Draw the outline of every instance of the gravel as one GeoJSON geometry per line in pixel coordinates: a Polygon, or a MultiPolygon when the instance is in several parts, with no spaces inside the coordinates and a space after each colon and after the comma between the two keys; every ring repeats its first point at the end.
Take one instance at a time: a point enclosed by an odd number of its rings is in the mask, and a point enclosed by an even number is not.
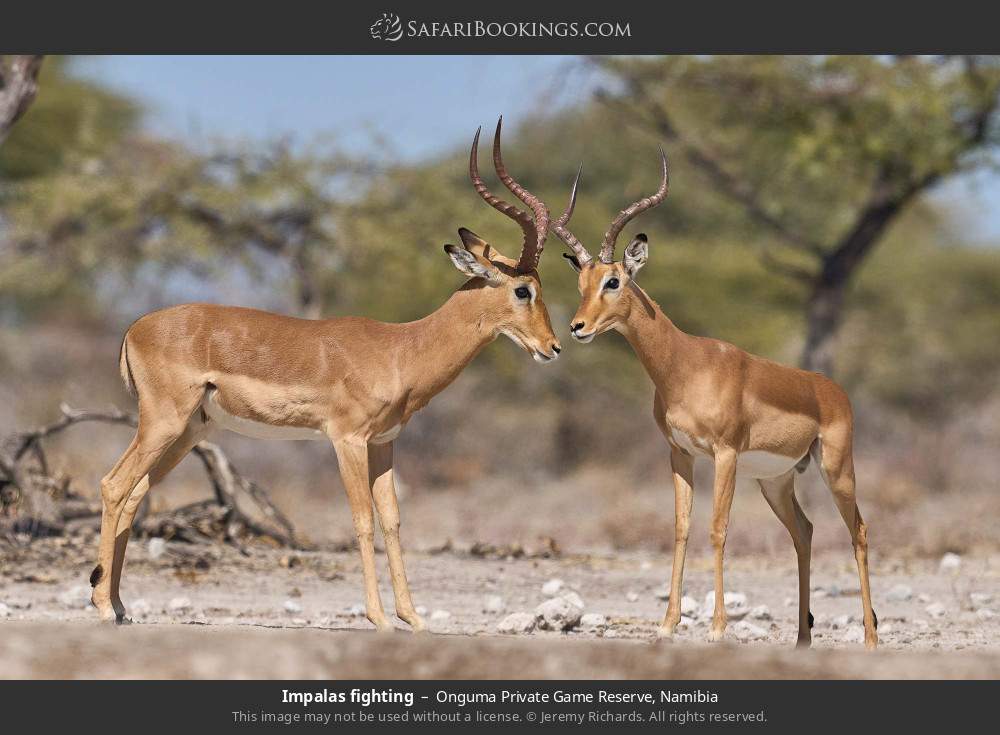
{"type": "Polygon", "coordinates": [[[536,625],[536,617],[526,612],[516,612],[507,616],[497,624],[497,631],[506,634],[523,634],[532,632],[536,625]]]}

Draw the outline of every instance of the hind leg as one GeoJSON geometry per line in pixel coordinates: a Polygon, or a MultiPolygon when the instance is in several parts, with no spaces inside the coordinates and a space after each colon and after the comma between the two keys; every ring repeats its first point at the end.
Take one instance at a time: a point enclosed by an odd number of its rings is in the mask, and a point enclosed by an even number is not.
{"type": "Polygon", "coordinates": [[[183,403],[168,399],[159,401],[141,400],[139,422],[136,434],[129,447],[110,472],[102,479],[101,490],[103,506],[98,562],[91,575],[92,601],[103,620],[120,620],[112,602],[112,582],[118,525],[129,497],[141,482],[146,485],[145,477],[183,433],[190,417],[200,400],[201,390],[196,393],[189,389],[187,394],[180,393],[183,403]]]}
{"type": "Polygon", "coordinates": [[[873,649],[878,645],[877,620],[871,602],[868,559],[867,529],[856,503],[856,491],[850,430],[839,435],[824,436],[821,443],[821,473],[851,534],[859,576],[862,601],[866,648],[873,649]]]}
{"type": "Polygon", "coordinates": [[[771,508],[790,534],[797,557],[799,585],[799,621],[797,647],[808,647],[811,643],[812,616],[809,608],[810,586],[810,568],[812,525],[797,502],[794,492],[794,470],[778,478],[757,480],[763,495],[771,508]]]}
{"type": "Polygon", "coordinates": [[[163,480],[166,476],[208,432],[208,425],[200,411],[196,411],[189,421],[183,434],[174,441],[152,469],[139,481],[126,500],[117,527],[111,577],[111,600],[118,622],[125,622],[125,608],[120,598],[119,587],[127,546],[130,536],[133,521],[137,511],[149,490],[163,480]]]}

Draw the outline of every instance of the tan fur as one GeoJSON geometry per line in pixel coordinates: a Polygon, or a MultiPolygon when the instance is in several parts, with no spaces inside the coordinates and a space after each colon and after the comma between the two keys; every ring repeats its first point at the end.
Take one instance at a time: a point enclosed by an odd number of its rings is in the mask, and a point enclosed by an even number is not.
{"type": "MultiPolygon", "coordinates": [[[[853,417],[848,397],[839,386],[822,375],[786,366],[761,358],[722,341],[688,335],[676,327],[631,277],[623,262],[608,263],[589,261],[579,271],[580,306],[571,323],[574,336],[582,342],[612,328],[624,334],[655,384],[654,417],[671,447],[676,503],[676,538],[670,598],[660,634],[670,637],[679,621],[684,559],[691,512],[694,456],[711,457],[716,468],[711,536],[715,554],[715,610],[709,640],[721,639],[726,626],[723,592],[723,552],[740,456],[752,451],[779,460],[787,458],[787,470],[777,477],[757,477],[764,496],[791,535],[798,556],[800,587],[799,643],[809,645],[809,564],[812,527],[794,498],[794,468],[814,452],[822,474],[851,533],[860,578],[867,648],[877,646],[876,621],[872,610],[868,575],[866,529],[856,505],[852,447],[853,417]],[[616,291],[601,288],[613,276],[622,284],[616,291]]],[[[644,236],[635,251],[645,260],[644,236]]]]}
{"type": "Polygon", "coordinates": [[[335,447],[362,555],[368,619],[381,631],[393,628],[383,610],[375,574],[373,502],[383,531],[398,615],[418,631],[425,626],[412,605],[399,542],[399,515],[392,478],[392,435],[454,379],[482,348],[503,332],[538,359],[555,359],[560,347],[552,331],[537,272],[518,273],[503,256],[491,249],[494,260],[484,258],[481,247],[477,259],[492,270],[489,281],[473,277],[433,314],[412,323],[394,324],[356,317],[304,320],[251,309],[203,304],[185,304],[146,315],[133,324],[125,336],[119,361],[123,380],[139,397],[139,426],[130,447],[102,482],[103,513],[98,564],[93,576],[93,601],[104,619],[125,619],[118,589],[131,523],[142,498],[213,426],[202,406],[207,394],[228,415],[272,427],[294,427],[322,432],[335,447]],[[514,288],[530,285],[536,296],[531,304],[515,298],[514,288]]]}

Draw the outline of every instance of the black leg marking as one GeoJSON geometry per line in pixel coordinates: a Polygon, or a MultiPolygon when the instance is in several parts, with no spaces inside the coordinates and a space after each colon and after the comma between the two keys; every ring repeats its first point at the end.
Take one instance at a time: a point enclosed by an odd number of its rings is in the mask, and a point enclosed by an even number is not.
{"type": "Polygon", "coordinates": [[[814,617],[810,610],[808,613],[808,626],[811,630],[814,626],[814,617]]]}
{"type": "Polygon", "coordinates": [[[103,575],[103,569],[101,564],[98,564],[91,573],[90,578],[90,583],[91,587],[95,587],[100,581],[103,575]]]}
{"type": "Polygon", "coordinates": [[[876,614],[875,613],[874,609],[872,609],[874,627],[877,631],[878,625],[878,619],[876,614]]]}

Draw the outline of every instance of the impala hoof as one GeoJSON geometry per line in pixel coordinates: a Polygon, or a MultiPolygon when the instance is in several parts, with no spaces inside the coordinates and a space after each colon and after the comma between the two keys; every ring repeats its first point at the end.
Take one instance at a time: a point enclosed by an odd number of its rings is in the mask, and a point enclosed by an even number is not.
{"type": "Polygon", "coordinates": [[[669,642],[673,642],[674,634],[674,627],[670,626],[660,626],[656,632],[656,636],[657,640],[661,640],[669,642]]]}
{"type": "Polygon", "coordinates": [[[707,641],[711,643],[719,642],[723,639],[725,634],[725,630],[717,630],[713,629],[709,631],[707,637],[707,641]]]}

